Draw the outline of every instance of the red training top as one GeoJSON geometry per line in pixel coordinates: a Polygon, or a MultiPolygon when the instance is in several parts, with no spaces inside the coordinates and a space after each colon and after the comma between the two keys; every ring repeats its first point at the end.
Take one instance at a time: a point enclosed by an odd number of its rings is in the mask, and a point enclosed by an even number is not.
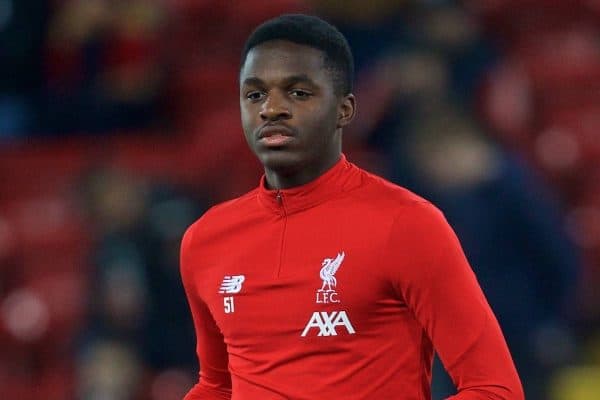
{"type": "Polygon", "coordinates": [[[200,379],[184,400],[381,399],[430,400],[432,356],[435,348],[459,391],[452,399],[521,399],[525,397],[502,333],[453,232],[438,209],[415,194],[360,169],[343,158],[321,177],[303,186],[279,191],[266,190],[263,177],[260,187],[236,199],[214,207],[188,229],[182,241],[181,274],[196,328],[200,379]]]}

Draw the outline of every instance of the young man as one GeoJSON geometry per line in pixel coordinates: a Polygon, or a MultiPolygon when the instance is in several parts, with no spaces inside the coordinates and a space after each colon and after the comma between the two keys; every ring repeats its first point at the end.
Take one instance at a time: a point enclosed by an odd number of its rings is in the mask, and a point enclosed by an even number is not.
{"type": "Polygon", "coordinates": [[[356,109],[352,89],[353,61],[347,42],[335,28],[314,16],[285,15],[263,23],[248,39],[243,54],[240,75],[240,99],[243,127],[248,144],[266,170],[259,187],[243,196],[212,208],[187,230],[182,242],[181,273],[195,323],[201,378],[185,399],[281,400],[286,399],[430,399],[432,353],[436,350],[459,390],[454,399],[523,399],[522,389],[501,331],[451,228],[434,206],[412,193],[364,171],[346,160],[341,151],[342,130],[352,119],[356,109]]]}

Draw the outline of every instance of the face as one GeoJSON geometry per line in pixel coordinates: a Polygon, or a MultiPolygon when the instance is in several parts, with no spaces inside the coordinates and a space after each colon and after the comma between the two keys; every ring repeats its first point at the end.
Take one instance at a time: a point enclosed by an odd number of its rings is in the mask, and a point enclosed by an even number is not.
{"type": "Polygon", "coordinates": [[[341,128],[350,121],[354,113],[354,99],[352,95],[340,96],[335,94],[331,74],[323,67],[323,54],[320,50],[286,41],[277,40],[264,43],[253,48],[248,54],[240,73],[240,100],[243,130],[249,146],[264,166],[268,181],[271,174],[297,176],[300,181],[316,178],[338,160],[341,153],[341,128]]]}

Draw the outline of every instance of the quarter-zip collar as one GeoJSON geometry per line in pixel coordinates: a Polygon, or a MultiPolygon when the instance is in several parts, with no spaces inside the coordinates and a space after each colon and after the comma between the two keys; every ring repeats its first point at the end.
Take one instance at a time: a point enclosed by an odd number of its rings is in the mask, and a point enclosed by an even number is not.
{"type": "Polygon", "coordinates": [[[360,185],[361,181],[361,174],[359,169],[353,164],[347,161],[346,157],[342,154],[337,163],[323,174],[314,180],[301,186],[285,189],[266,189],[266,176],[264,174],[261,178],[258,190],[258,199],[261,204],[270,210],[283,215],[289,215],[294,213],[314,206],[360,185]]]}

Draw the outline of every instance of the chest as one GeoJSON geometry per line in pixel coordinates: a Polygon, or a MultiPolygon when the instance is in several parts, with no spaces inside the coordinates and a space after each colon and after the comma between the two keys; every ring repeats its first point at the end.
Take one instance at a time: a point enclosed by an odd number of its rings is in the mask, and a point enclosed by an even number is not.
{"type": "Polygon", "coordinates": [[[208,306],[226,341],[238,344],[268,335],[271,343],[279,337],[308,338],[316,336],[327,337],[365,332],[373,322],[404,306],[396,295],[385,271],[380,268],[381,250],[386,244],[387,234],[386,228],[368,224],[365,220],[347,213],[334,214],[314,212],[300,215],[275,217],[240,227],[220,240],[215,240],[210,252],[204,253],[202,278],[197,284],[201,296],[208,306]]]}

